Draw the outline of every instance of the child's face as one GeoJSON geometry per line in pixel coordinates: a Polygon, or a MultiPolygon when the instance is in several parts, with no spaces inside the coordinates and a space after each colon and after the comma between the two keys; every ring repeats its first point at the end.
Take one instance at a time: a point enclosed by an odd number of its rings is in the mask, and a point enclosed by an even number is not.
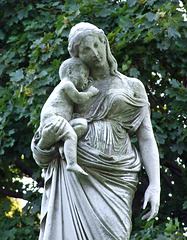
{"type": "Polygon", "coordinates": [[[74,69],[74,75],[73,73],[74,77],[73,77],[74,79],[73,80],[74,84],[78,91],[82,91],[87,87],[88,83],[88,79],[89,73],[88,69],[84,68],[86,67],[79,66],[79,68],[74,69]]]}

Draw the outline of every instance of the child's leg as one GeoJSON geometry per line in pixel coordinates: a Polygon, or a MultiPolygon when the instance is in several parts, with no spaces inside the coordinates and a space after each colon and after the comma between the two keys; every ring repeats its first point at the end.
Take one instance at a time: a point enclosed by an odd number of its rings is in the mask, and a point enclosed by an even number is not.
{"type": "Polygon", "coordinates": [[[70,126],[68,134],[65,135],[67,136],[63,139],[64,141],[64,153],[67,164],[67,167],[66,167],[68,171],[72,171],[78,173],[85,174],[83,175],[88,175],[77,163],[77,136],[75,132],[71,126],[70,126]]]}
{"type": "Polygon", "coordinates": [[[86,119],[82,118],[77,118],[75,119],[69,121],[69,122],[73,128],[76,133],[78,137],[79,138],[80,138],[87,132],[88,128],[88,124],[86,119]]]}

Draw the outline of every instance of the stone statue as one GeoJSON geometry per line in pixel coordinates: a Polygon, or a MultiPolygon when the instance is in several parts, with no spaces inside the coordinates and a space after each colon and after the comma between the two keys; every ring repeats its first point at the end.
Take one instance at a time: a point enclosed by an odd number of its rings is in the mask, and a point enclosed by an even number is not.
{"type": "Polygon", "coordinates": [[[150,202],[151,208],[142,218],[149,220],[156,216],[158,212],[160,199],[160,184],[159,155],[152,128],[150,118],[149,104],[143,84],[138,79],[126,77],[117,71],[117,63],[111,52],[107,38],[102,30],[89,23],[79,23],[72,28],[69,37],[68,49],[72,59],[65,69],[60,68],[61,81],[47,101],[42,111],[40,127],[33,138],[31,146],[36,163],[45,170],[44,189],[41,212],[41,226],[39,240],[111,240],[126,240],[130,239],[132,204],[138,181],[138,173],[142,165],[144,166],[149,178],[149,185],[145,193],[143,208],[150,202]],[[130,138],[135,134],[138,138],[140,154],[131,143],[130,138]],[[71,140],[72,136],[78,140],[73,141],[71,150],[66,145],[67,139],[71,140]],[[70,68],[74,61],[80,61],[80,66],[75,69],[70,68]],[[76,100],[74,92],[78,95],[85,95],[81,101],[76,100]],[[88,82],[88,73],[80,77],[82,67],[84,74],[88,68],[90,81],[88,82]],[[71,163],[80,170],[68,169],[71,163]],[[72,152],[68,156],[68,150],[72,152]]]}

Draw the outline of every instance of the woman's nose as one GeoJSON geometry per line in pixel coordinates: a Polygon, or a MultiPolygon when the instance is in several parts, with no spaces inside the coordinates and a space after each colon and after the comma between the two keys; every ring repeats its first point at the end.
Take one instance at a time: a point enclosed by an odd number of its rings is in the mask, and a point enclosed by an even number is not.
{"type": "Polygon", "coordinates": [[[99,57],[98,51],[94,49],[93,48],[92,55],[94,59],[95,59],[99,57]]]}

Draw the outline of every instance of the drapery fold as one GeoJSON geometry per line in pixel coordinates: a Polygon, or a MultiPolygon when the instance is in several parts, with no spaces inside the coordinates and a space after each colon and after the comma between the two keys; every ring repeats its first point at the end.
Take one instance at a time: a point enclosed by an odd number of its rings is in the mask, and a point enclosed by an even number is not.
{"type": "MultiPolygon", "coordinates": [[[[129,238],[131,226],[131,207],[137,183],[137,173],[132,171],[130,175],[126,168],[123,172],[119,170],[112,171],[112,166],[107,166],[103,169],[99,163],[86,164],[86,157],[84,154],[84,150],[78,151],[79,157],[85,163],[81,165],[88,174],[88,176],[77,175],[66,171],[66,164],[64,160],[56,160],[51,163],[45,174],[45,179],[46,179],[42,203],[40,239],[48,240],[53,239],[85,240],[108,239],[124,240],[129,238]]],[[[138,172],[140,165],[135,167],[138,172]]],[[[102,158],[100,155],[100,161],[102,158]]]]}

